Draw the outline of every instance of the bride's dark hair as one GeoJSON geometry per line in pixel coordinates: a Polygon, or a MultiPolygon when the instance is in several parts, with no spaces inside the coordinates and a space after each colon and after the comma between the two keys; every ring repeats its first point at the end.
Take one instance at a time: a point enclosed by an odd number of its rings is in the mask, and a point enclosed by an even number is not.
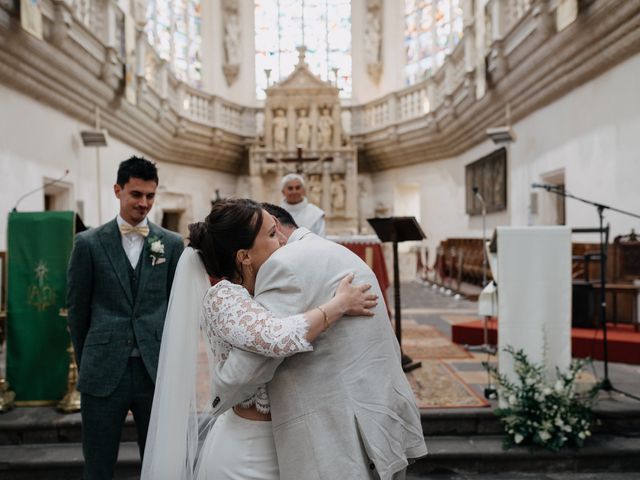
{"type": "Polygon", "coordinates": [[[262,226],[263,218],[261,205],[251,199],[222,199],[214,202],[211,211],[203,222],[197,222],[189,225],[189,245],[198,251],[209,276],[219,279],[224,278],[233,279],[237,276],[242,280],[242,274],[236,263],[236,255],[238,250],[251,248],[262,226]]]}

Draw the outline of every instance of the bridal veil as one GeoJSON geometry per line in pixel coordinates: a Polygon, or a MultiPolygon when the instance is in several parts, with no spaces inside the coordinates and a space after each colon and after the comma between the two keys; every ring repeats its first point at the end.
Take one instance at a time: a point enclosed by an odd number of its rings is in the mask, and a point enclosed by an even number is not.
{"type": "Polygon", "coordinates": [[[142,480],[193,480],[195,476],[199,440],[205,436],[212,422],[204,415],[198,416],[197,380],[199,375],[198,369],[208,368],[205,378],[209,378],[212,371],[211,356],[206,363],[198,361],[199,335],[203,306],[202,301],[210,285],[209,279],[198,253],[189,246],[182,254],[177,266],[167,310],[163,333],[151,416],[146,443],[142,472],[142,480]]]}

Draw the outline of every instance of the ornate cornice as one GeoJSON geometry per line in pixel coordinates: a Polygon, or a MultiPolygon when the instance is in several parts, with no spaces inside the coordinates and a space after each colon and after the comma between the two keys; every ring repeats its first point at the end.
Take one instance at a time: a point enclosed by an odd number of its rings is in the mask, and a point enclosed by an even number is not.
{"type": "MultiPolygon", "coordinates": [[[[474,42],[461,42],[436,74],[425,81],[363,105],[344,107],[352,112],[352,139],[359,149],[360,171],[375,171],[455,157],[486,140],[486,129],[505,124],[505,106],[510,105],[511,122],[516,122],[554,101],[640,51],[640,1],[612,0],[580,1],[581,10],[576,21],[560,32],[555,32],[548,0],[532,0],[532,7],[494,39],[486,52],[473,52],[474,42]],[[476,55],[487,56],[488,83],[486,93],[477,100],[475,64],[469,62],[476,55]]],[[[65,3],[57,0],[42,0],[45,41],[38,40],[21,30],[18,19],[4,11],[0,27],[0,82],[84,123],[93,125],[96,106],[102,111],[102,125],[111,136],[158,160],[236,173],[247,172],[248,148],[256,139],[255,114],[259,109],[235,104],[187,86],[168,73],[165,63],[141,45],[137,70],[137,104],[131,104],[124,98],[123,61],[119,56],[120,46],[112,31],[93,31],[75,18],[65,3]],[[150,54],[153,66],[150,77],[146,69],[150,54]]],[[[108,21],[112,27],[123,14],[112,0],[100,0],[103,10],[95,24],[108,21]]],[[[473,19],[467,19],[465,27],[467,33],[474,29],[473,19]]],[[[507,3],[490,0],[497,8],[507,3]]]]}

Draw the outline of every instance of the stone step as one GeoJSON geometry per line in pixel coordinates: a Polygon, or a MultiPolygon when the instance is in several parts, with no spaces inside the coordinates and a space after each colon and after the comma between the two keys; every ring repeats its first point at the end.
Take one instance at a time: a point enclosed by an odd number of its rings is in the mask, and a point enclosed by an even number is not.
{"type": "MultiPolygon", "coordinates": [[[[29,445],[43,443],[81,443],[81,420],[79,414],[60,414],[55,409],[47,407],[35,407],[33,408],[18,408],[0,416],[0,445],[29,445]]],[[[500,435],[503,431],[502,425],[491,408],[478,408],[476,409],[437,409],[423,410],[422,415],[423,431],[426,437],[448,436],[500,435]]],[[[632,408],[595,408],[596,421],[592,429],[594,433],[608,434],[622,436],[640,436],[640,405],[632,408]]],[[[121,439],[124,442],[134,442],[137,437],[133,420],[130,415],[126,420],[121,439]]]]}
{"type": "MultiPolygon", "coordinates": [[[[422,411],[422,423],[424,435],[428,437],[439,436],[448,436],[499,435],[503,433],[503,428],[498,417],[493,412],[492,408],[480,408],[470,409],[435,409],[422,411]]],[[[621,408],[615,409],[605,405],[606,408],[594,407],[594,423],[591,430],[595,433],[621,436],[640,437],[640,404],[627,408],[621,408]]]]}
{"type": "MultiPolygon", "coordinates": [[[[469,436],[444,436],[426,437],[430,454],[409,467],[409,473],[413,476],[433,475],[520,472],[554,473],[565,472],[619,472],[627,478],[627,472],[640,472],[640,439],[608,435],[596,435],[580,450],[567,449],[557,453],[544,450],[521,447],[506,450],[502,449],[502,437],[493,435],[469,436]]],[[[80,443],[53,444],[0,446],[0,477],[7,480],[29,479],[34,480],[63,480],[80,478],[82,469],[82,456],[80,443]]],[[[134,442],[125,442],[121,444],[116,476],[116,480],[134,480],[139,473],[140,465],[137,446],[134,442]]]]}
{"type": "MultiPolygon", "coordinates": [[[[83,463],[82,448],[80,443],[41,443],[28,445],[8,445],[0,446],[0,478],[10,480],[77,480],[81,478],[83,463]]],[[[138,480],[140,473],[140,460],[137,443],[133,442],[123,442],[120,446],[119,456],[115,474],[113,480],[138,480]]]]}
{"type": "Polygon", "coordinates": [[[444,436],[426,437],[429,454],[409,467],[409,472],[415,475],[438,473],[454,473],[463,474],[497,472],[597,472],[601,471],[614,472],[640,472],[640,438],[609,435],[593,435],[582,449],[566,449],[559,452],[553,452],[538,448],[520,447],[504,450],[502,443],[503,437],[496,435],[477,435],[472,437],[456,436],[444,436]]]}
{"type": "MultiPolygon", "coordinates": [[[[25,407],[14,409],[0,416],[0,445],[21,444],[58,443],[81,442],[81,418],[79,413],[62,414],[52,407],[25,407]]],[[[136,442],[137,435],[132,416],[128,415],[122,432],[121,441],[126,442],[136,442]]]]}

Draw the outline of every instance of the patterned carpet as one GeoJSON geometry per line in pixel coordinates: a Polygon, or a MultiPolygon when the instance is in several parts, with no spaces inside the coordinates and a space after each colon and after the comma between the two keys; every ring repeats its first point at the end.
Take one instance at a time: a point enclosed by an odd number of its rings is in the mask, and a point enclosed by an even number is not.
{"type": "Polygon", "coordinates": [[[423,409],[436,408],[469,408],[488,407],[489,403],[477,394],[456,374],[451,366],[441,360],[422,360],[422,367],[407,374],[408,379],[414,391],[419,408],[423,409]]]}
{"type": "Polygon", "coordinates": [[[424,359],[439,359],[443,358],[452,359],[462,359],[471,358],[471,356],[465,349],[458,345],[453,343],[450,339],[446,337],[435,327],[428,325],[421,325],[403,322],[402,335],[402,342],[403,352],[413,358],[424,359]]]}

